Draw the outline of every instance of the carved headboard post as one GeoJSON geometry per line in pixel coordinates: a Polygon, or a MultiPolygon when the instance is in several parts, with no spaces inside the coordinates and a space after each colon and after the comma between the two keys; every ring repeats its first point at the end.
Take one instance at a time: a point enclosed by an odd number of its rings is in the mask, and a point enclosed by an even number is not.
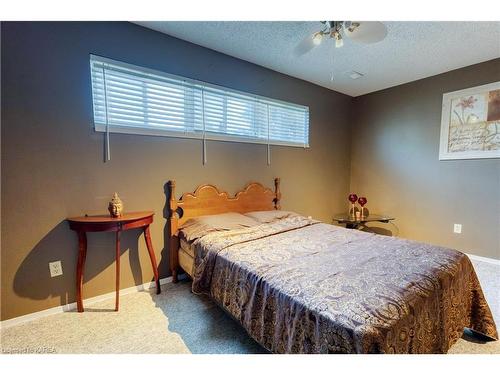
{"type": "Polygon", "coordinates": [[[274,207],[276,210],[280,210],[281,208],[280,202],[281,198],[280,183],[280,178],[278,177],[277,176],[274,180],[275,188],[275,192],[274,207]]]}
{"type": "Polygon", "coordinates": [[[177,275],[179,264],[178,257],[179,239],[177,234],[178,226],[178,216],[177,212],[178,204],[177,200],[175,196],[175,188],[176,184],[174,179],[167,182],[169,193],[169,208],[168,212],[169,236],[170,239],[169,248],[170,269],[172,274],[172,280],[175,284],[178,280],[177,275]]]}

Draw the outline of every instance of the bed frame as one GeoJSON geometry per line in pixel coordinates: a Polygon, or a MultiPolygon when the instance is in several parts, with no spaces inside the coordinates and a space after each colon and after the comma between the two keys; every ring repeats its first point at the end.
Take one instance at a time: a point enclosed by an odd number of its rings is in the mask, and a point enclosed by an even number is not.
{"type": "Polygon", "coordinates": [[[216,186],[208,184],[201,185],[192,193],[184,193],[178,201],[175,196],[175,180],[170,180],[167,184],[169,197],[168,200],[168,211],[167,220],[169,243],[170,267],[172,275],[172,279],[174,283],[178,281],[178,272],[180,268],[179,261],[179,227],[189,219],[198,216],[219,214],[229,212],[235,212],[244,213],[253,211],[274,210],[279,210],[281,197],[280,186],[280,178],[274,178],[274,191],[265,187],[261,184],[256,182],[249,183],[245,188],[238,192],[234,197],[230,197],[226,192],[219,190],[216,186]]]}

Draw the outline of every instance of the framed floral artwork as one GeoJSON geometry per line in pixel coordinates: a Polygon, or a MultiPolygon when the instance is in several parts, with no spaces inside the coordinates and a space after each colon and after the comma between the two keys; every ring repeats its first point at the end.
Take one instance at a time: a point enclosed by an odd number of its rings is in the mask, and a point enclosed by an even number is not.
{"type": "Polygon", "coordinates": [[[500,158],[500,81],[489,84],[452,92],[443,94],[443,100],[439,157],[440,160],[459,159],[500,158]]]}

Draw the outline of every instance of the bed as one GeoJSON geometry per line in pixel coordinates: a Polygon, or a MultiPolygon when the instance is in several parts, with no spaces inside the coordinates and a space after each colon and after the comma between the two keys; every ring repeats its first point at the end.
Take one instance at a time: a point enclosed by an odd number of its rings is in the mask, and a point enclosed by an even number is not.
{"type": "Polygon", "coordinates": [[[462,335],[465,327],[490,339],[498,339],[495,323],[470,260],[465,254],[455,250],[408,240],[347,229],[323,223],[295,214],[257,225],[228,231],[214,231],[191,241],[182,238],[182,228],[190,219],[233,212],[245,215],[255,212],[280,210],[280,179],[275,179],[274,191],[258,183],[251,183],[233,197],[211,185],[202,185],[193,193],[185,193],[178,201],[175,197],[175,181],[169,181],[168,223],[170,247],[170,264],[174,283],[181,269],[193,278],[193,292],[207,294],[247,330],[250,336],[272,353],[445,353],[462,335]]]}

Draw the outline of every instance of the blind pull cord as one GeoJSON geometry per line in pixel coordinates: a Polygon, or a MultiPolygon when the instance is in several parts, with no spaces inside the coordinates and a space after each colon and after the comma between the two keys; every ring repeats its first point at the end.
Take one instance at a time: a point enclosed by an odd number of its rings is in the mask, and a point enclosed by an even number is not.
{"type": "Polygon", "coordinates": [[[202,113],[203,133],[202,145],[203,159],[203,164],[204,166],[207,162],[206,145],[205,120],[205,109],[204,94],[204,90],[202,89],[202,113]]]}
{"type": "Polygon", "coordinates": [[[309,121],[309,115],[304,114],[304,115],[306,119],[304,122],[304,141],[303,145],[304,151],[307,147],[306,140],[306,134],[308,134],[308,128],[307,128],[309,121]]]}
{"type": "Polygon", "coordinates": [[[110,152],[110,137],[109,130],[108,111],[107,94],[106,75],[106,71],[103,64],[103,77],[104,93],[104,97],[106,113],[106,130],[105,139],[106,159],[109,162],[111,157],[110,152]]]}
{"type": "Polygon", "coordinates": [[[267,165],[270,166],[271,164],[270,144],[270,119],[269,108],[269,104],[267,104],[267,146],[267,165]]]}

